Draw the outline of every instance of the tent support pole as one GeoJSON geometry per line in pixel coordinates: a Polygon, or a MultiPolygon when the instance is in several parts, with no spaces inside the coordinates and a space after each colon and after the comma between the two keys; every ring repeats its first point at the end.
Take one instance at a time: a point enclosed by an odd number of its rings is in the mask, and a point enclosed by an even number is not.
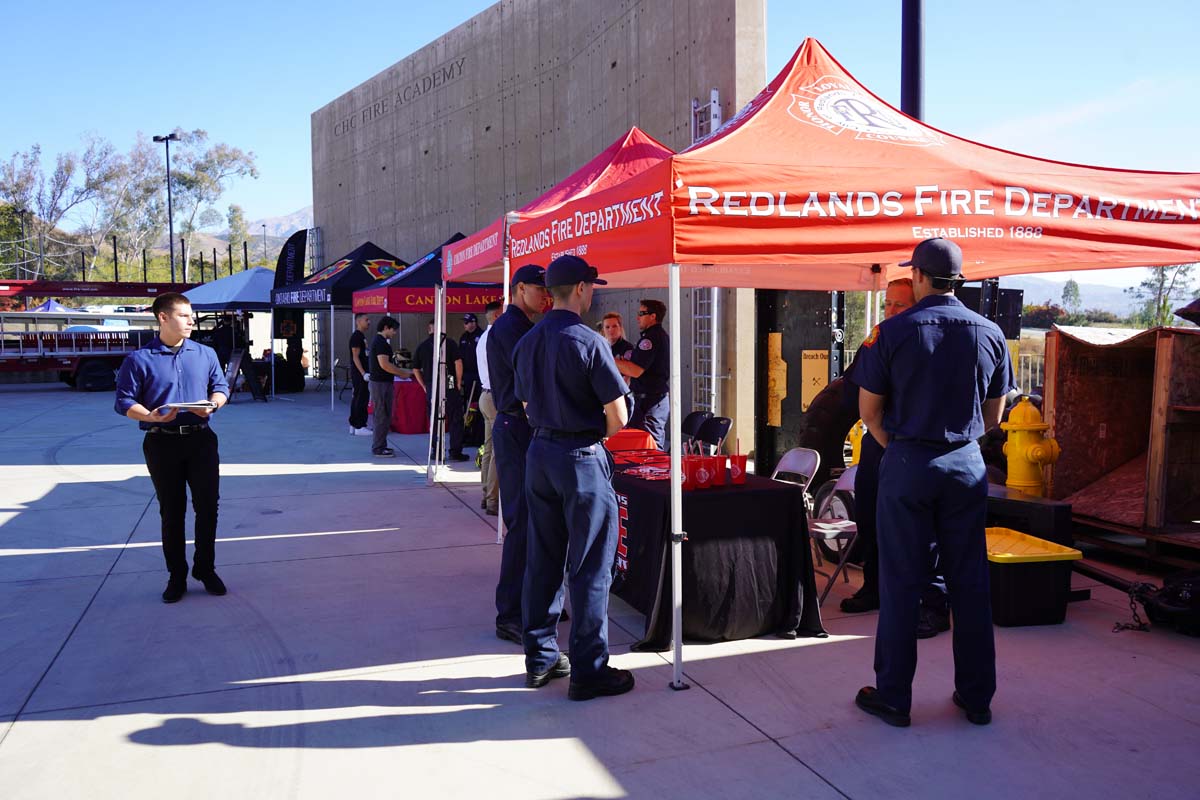
{"type": "Polygon", "coordinates": [[[438,390],[441,385],[442,360],[440,356],[440,341],[442,329],[444,294],[444,284],[440,284],[435,287],[435,309],[432,358],[433,364],[433,375],[429,376],[426,382],[427,400],[429,408],[429,443],[427,449],[427,485],[433,485],[436,481],[441,447],[438,426],[440,403],[438,390]]]}
{"type": "Polygon", "coordinates": [[[271,309],[270,330],[270,339],[271,343],[270,352],[271,365],[270,363],[271,397],[274,401],[276,397],[275,368],[274,347],[276,346],[274,318],[275,316],[273,305],[271,309]]]}
{"type": "Polygon", "coordinates": [[[682,543],[687,538],[682,528],[682,478],[681,457],[682,437],[680,411],[681,385],[680,316],[681,310],[680,265],[672,262],[669,266],[669,305],[668,314],[670,333],[669,418],[671,479],[670,484],[672,625],[673,663],[673,677],[670,687],[676,691],[690,688],[683,678],[682,625],[682,543]]]}
{"type": "Polygon", "coordinates": [[[335,409],[335,386],[336,382],[334,338],[334,319],[335,317],[334,306],[331,302],[330,309],[329,336],[328,348],[329,352],[329,365],[330,373],[329,377],[330,393],[330,409],[332,413],[335,409]]]}

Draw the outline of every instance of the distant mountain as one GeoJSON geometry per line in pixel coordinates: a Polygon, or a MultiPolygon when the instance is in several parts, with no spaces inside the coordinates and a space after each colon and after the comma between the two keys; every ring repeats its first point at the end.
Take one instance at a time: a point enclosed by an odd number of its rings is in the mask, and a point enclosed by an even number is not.
{"type": "Polygon", "coordinates": [[[278,237],[285,239],[297,230],[312,228],[313,207],[309,205],[288,215],[259,219],[248,223],[248,229],[252,234],[257,233],[261,234],[262,225],[266,225],[268,237],[278,237]]]}
{"type": "MultiPolygon", "coordinates": [[[[1127,316],[1135,310],[1139,303],[1122,288],[1098,284],[1079,283],[1082,309],[1098,309],[1112,312],[1121,316],[1127,316]]],[[[1055,280],[1026,276],[1002,277],[1000,281],[1001,288],[1019,289],[1024,291],[1024,305],[1039,305],[1048,300],[1061,306],[1063,290],[1067,280],[1055,280]]]]}

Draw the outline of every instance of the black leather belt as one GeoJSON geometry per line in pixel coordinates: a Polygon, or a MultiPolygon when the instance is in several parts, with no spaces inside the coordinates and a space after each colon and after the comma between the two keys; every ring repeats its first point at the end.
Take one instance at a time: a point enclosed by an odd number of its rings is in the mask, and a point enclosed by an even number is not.
{"type": "Polygon", "coordinates": [[[574,432],[557,430],[545,428],[537,428],[533,434],[538,438],[557,440],[586,440],[594,442],[600,441],[603,437],[601,433],[594,431],[580,431],[574,432]]]}
{"type": "Polygon", "coordinates": [[[146,432],[152,434],[158,433],[162,433],[178,435],[187,435],[201,431],[209,428],[209,423],[197,423],[197,424],[174,426],[175,427],[161,426],[149,427],[146,432]]]}

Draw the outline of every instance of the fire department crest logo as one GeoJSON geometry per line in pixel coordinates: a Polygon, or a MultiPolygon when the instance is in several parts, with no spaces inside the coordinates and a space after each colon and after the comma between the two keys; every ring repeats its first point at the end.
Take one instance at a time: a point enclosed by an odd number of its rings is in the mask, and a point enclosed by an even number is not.
{"type": "Polygon", "coordinates": [[[373,259],[364,261],[364,266],[368,272],[374,279],[379,280],[397,273],[401,271],[401,265],[392,260],[386,259],[373,259]]]}
{"type": "Polygon", "coordinates": [[[306,279],[304,284],[314,284],[330,278],[343,271],[351,265],[353,261],[349,259],[342,259],[318,272],[306,279]]]}
{"type": "Polygon", "coordinates": [[[839,77],[825,76],[808,85],[796,87],[792,94],[792,103],[788,109],[789,115],[801,122],[813,125],[838,136],[847,131],[854,131],[856,139],[876,141],[902,145],[924,147],[945,145],[943,137],[895,111],[876,98],[866,93],[857,85],[839,77]]]}

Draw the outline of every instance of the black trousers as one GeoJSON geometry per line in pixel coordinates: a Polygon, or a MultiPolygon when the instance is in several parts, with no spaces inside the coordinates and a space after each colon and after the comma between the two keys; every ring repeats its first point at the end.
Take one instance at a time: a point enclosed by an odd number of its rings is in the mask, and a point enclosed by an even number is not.
{"type": "MultiPolygon", "coordinates": [[[[459,390],[455,388],[447,389],[446,395],[444,424],[450,453],[461,453],[463,446],[464,429],[463,424],[464,409],[463,404],[463,397],[459,390]]],[[[438,435],[434,437],[435,448],[440,440],[441,427],[434,425],[438,435]]],[[[430,392],[427,397],[426,415],[430,414],[430,403],[433,396],[430,392]]]]}
{"type": "Polygon", "coordinates": [[[219,492],[219,465],[218,438],[210,428],[186,435],[146,433],[143,443],[143,452],[160,507],[163,551],[168,570],[173,577],[184,577],[187,573],[185,522],[188,490],[190,490],[195,518],[195,542],[194,565],[196,572],[202,574],[214,568],[219,492]]]}
{"type": "Polygon", "coordinates": [[[352,387],[353,393],[350,405],[349,425],[355,428],[364,428],[367,422],[368,414],[369,392],[367,382],[352,365],[351,369],[352,387]]]}

